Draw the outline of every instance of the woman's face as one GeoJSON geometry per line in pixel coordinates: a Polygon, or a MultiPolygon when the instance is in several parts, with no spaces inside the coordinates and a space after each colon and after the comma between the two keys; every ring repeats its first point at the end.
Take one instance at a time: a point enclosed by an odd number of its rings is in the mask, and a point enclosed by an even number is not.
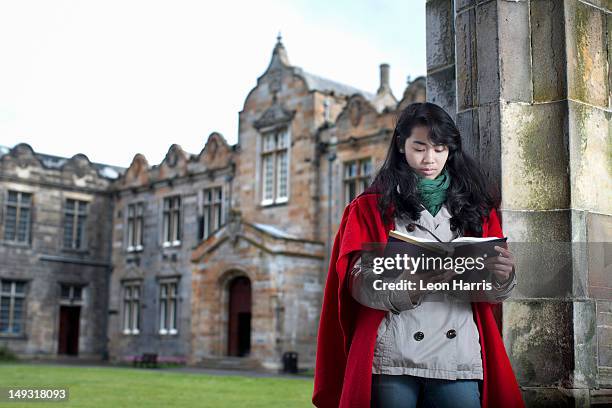
{"type": "Polygon", "coordinates": [[[430,129],[425,126],[417,126],[412,128],[411,135],[405,140],[404,151],[407,163],[418,173],[425,178],[430,179],[434,179],[441,173],[448,158],[449,151],[447,145],[433,145],[428,135],[430,129]]]}

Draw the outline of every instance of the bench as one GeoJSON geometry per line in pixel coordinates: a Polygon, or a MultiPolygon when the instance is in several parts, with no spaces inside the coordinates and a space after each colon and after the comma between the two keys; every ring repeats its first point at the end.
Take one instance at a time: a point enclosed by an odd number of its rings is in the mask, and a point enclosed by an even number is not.
{"type": "Polygon", "coordinates": [[[133,360],[133,365],[136,367],[141,367],[158,368],[158,355],[154,353],[144,353],[140,356],[136,356],[133,360]]]}

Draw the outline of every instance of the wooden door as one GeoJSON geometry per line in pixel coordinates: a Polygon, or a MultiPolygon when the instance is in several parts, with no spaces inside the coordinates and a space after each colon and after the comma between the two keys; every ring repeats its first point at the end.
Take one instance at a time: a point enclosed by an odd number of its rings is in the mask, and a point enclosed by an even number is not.
{"type": "Polygon", "coordinates": [[[245,277],[239,277],[232,280],[229,285],[229,310],[228,333],[228,355],[233,356],[246,356],[250,353],[251,337],[251,284],[249,279],[245,277]]]}
{"type": "Polygon", "coordinates": [[[74,355],[78,355],[79,331],[80,310],[80,306],[60,306],[59,336],[58,343],[58,354],[74,355]]]}

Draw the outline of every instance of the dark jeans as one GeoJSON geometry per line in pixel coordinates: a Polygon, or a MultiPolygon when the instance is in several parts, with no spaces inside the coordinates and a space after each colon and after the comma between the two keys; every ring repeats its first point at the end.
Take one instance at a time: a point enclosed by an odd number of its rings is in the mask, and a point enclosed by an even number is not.
{"type": "Polygon", "coordinates": [[[479,380],[447,380],[426,378],[407,375],[382,375],[372,374],[372,381],[371,408],[414,408],[418,407],[429,408],[444,408],[448,407],[477,408],[481,407],[480,401],[479,380]]]}

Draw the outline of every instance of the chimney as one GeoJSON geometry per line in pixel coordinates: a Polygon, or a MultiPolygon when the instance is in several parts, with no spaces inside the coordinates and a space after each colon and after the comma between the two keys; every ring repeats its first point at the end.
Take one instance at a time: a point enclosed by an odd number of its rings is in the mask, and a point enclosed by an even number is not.
{"type": "Polygon", "coordinates": [[[389,78],[389,72],[390,68],[389,64],[385,63],[384,63],[380,65],[380,86],[378,90],[377,89],[377,94],[379,94],[385,92],[390,91],[389,78]]]}

